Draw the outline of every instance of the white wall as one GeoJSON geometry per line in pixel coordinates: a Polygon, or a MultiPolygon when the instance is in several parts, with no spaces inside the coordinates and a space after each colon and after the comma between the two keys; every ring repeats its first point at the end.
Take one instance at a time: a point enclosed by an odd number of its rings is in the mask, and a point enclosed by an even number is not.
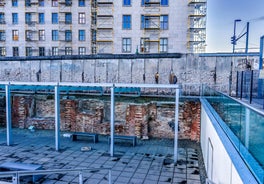
{"type": "MultiPolygon", "coordinates": [[[[201,145],[204,161],[205,166],[207,173],[208,178],[217,184],[241,184],[246,182],[244,180],[251,181],[246,183],[258,183],[252,180],[253,176],[247,173],[251,173],[249,172],[245,165],[241,164],[238,166],[234,165],[234,161],[232,161],[229,155],[232,151],[232,157],[238,160],[242,158],[235,152],[231,150],[227,150],[222,142],[216,129],[219,131],[221,129],[213,125],[213,120],[208,117],[211,117],[207,114],[205,104],[202,103],[201,114],[201,138],[200,136],[201,145]],[[212,146],[212,153],[210,156],[210,141],[212,146]],[[239,171],[235,168],[240,168],[239,171]],[[243,176],[243,178],[240,177],[243,176]]],[[[229,143],[225,141],[225,145],[229,143]]]]}

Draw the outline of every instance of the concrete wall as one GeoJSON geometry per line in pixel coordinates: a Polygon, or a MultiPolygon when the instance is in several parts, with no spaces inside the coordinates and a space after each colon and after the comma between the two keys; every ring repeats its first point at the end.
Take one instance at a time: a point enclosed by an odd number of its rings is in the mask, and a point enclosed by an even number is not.
{"type": "Polygon", "coordinates": [[[216,183],[227,184],[233,184],[254,183],[258,183],[250,172],[247,167],[242,160],[239,154],[235,149],[228,138],[226,137],[225,133],[220,133],[223,131],[215,120],[211,119],[210,112],[205,106],[202,101],[201,114],[201,134],[200,139],[204,162],[207,173],[207,177],[212,181],[216,183]]]}
{"type": "Polygon", "coordinates": [[[34,82],[38,81],[49,82],[47,81],[68,82],[107,83],[155,83],[154,74],[159,71],[159,83],[165,84],[169,84],[169,77],[171,70],[176,74],[179,83],[184,84],[183,89],[192,93],[199,92],[199,88],[191,88],[187,85],[194,84],[204,84],[224,86],[223,91],[228,91],[229,83],[232,87],[231,93],[235,94],[236,75],[236,71],[242,70],[246,70],[246,62],[250,63],[253,69],[258,69],[258,56],[254,55],[249,57],[243,56],[238,56],[234,57],[230,56],[202,56],[190,54],[179,55],[175,54],[168,58],[167,55],[159,55],[159,57],[155,57],[151,55],[148,58],[141,55],[132,55],[132,57],[114,55],[98,57],[77,57],[57,58],[45,57],[41,59],[13,58],[7,60],[1,59],[0,62],[0,81],[17,81],[34,82]],[[145,80],[143,80],[143,74],[145,74],[145,80]],[[229,82],[232,78],[232,83],[229,82]]]}

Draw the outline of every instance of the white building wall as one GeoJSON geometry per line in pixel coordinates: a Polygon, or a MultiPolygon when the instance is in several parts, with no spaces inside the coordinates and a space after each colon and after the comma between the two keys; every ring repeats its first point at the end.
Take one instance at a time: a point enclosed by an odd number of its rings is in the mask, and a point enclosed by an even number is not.
{"type": "MultiPolygon", "coordinates": [[[[57,7],[52,7],[52,0],[45,0],[45,6],[40,8],[37,4],[30,7],[25,7],[25,0],[18,0],[18,7],[12,7],[12,1],[6,1],[5,7],[0,7],[0,11],[5,13],[6,24],[0,24],[0,30],[6,30],[6,41],[1,43],[2,46],[6,46],[7,56],[13,56],[12,49],[14,47],[19,47],[19,56],[25,56],[25,47],[32,47],[35,49],[32,56],[38,56],[39,54],[38,47],[45,47],[45,55],[51,55],[51,47],[58,47],[62,48],[69,47],[73,47],[73,55],[78,55],[78,47],[86,47],[86,54],[91,54],[91,1],[89,0],[85,1],[85,7],[78,7],[78,0],[72,0],[72,7],[65,7],[61,4],[57,7]],[[36,30],[45,30],[45,41],[37,41],[31,42],[25,41],[25,30],[32,28],[25,24],[25,12],[35,12],[34,19],[38,21],[38,13],[45,13],[45,24],[38,24],[33,28],[36,30]],[[52,24],[51,19],[51,14],[61,12],[72,12],[72,25],[52,24]],[[51,31],[63,29],[68,29],[72,30],[72,42],[56,41],[52,41],[52,36],[51,31]],[[80,11],[86,14],[86,24],[78,24],[78,15],[80,11]],[[86,41],[78,41],[78,31],[81,29],[86,30],[86,41]],[[12,41],[12,32],[15,28],[19,31],[19,41],[12,41]],[[13,25],[12,23],[12,13],[18,13],[19,25],[13,25]]],[[[131,1],[132,5],[130,6],[123,6],[123,1],[119,0],[117,1],[113,1],[113,15],[114,19],[113,32],[113,38],[112,53],[117,54],[125,54],[122,50],[122,38],[131,38],[132,42],[132,46],[130,54],[134,54],[138,50],[140,53],[140,38],[149,36],[141,27],[141,15],[146,14],[145,7],[141,5],[141,0],[135,0],[131,1]],[[122,30],[122,15],[127,14],[132,16],[132,30],[122,30]]],[[[187,41],[187,36],[188,4],[187,0],[177,0],[179,1],[170,0],[168,6],[163,6],[157,7],[158,11],[157,14],[164,15],[168,15],[169,19],[169,30],[156,30],[160,38],[168,38],[168,53],[172,53],[179,52],[186,53],[187,51],[186,45],[187,41]]],[[[60,41],[65,38],[65,37],[63,32],[59,32],[60,41]]],[[[64,20],[64,18],[59,14],[59,19],[64,20]]],[[[60,55],[63,55],[64,51],[60,51],[60,55]]],[[[38,32],[36,32],[36,36],[38,40],[38,32]]]]}

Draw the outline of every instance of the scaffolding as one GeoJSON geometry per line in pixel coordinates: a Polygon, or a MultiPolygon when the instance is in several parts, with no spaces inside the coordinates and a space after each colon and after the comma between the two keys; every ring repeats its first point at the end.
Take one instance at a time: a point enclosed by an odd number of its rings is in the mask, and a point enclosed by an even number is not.
{"type": "Polygon", "coordinates": [[[205,44],[206,38],[206,18],[207,0],[189,0],[188,5],[189,12],[188,21],[187,43],[187,47],[189,52],[194,53],[201,53],[205,52],[206,42],[205,44]]]}
{"type": "Polygon", "coordinates": [[[38,23],[38,0],[31,0],[28,5],[28,6],[25,7],[26,18],[25,31],[25,42],[26,40],[25,47],[25,55],[30,56],[37,55],[38,49],[39,34],[38,23]]]}
{"type": "Polygon", "coordinates": [[[91,3],[91,21],[92,19],[91,26],[91,50],[92,54],[105,53],[113,53],[114,51],[114,47],[113,43],[114,37],[114,32],[113,28],[114,22],[114,16],[113,18],[114,9],[113,0],[92,0],[91,3]]]}
{"type": "Polygon", "coordinates": [[[160,9],[161,7],[160,0],[147,0],[142,3],[144,13],[145,14],[141,15],[141,27],[143,30],[143,36],[140,41],[140,52],[143,53],[159,53],[160,51],[160,37],[161,27],[160,25],[161,21],[160,9]]]}

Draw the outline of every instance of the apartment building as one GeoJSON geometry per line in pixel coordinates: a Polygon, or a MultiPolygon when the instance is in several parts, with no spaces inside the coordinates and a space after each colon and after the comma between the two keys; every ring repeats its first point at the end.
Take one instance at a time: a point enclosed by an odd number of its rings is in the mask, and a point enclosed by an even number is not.
{"type": "Polygon", "coordinates": [[[172,53],[176,52],[189,53],[205,52],[206,6],[206,0],[109,0],[0,0],[0,57],[23,56],[45,56],[68,55],[107,54],[119,54],[172,53]]]}

